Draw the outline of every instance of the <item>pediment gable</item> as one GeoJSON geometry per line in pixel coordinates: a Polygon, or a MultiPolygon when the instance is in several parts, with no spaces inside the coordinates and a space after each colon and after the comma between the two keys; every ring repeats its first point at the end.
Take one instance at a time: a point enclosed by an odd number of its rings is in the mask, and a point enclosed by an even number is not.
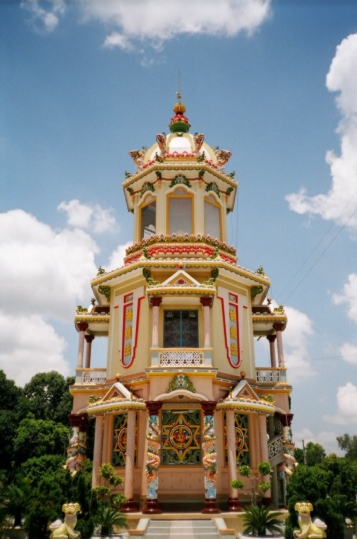
{"type": "Polygon", "coordinates": [[[246,380],[241,380],[233,390],[231,394],[232,394],[232,397],[237,398],[248,398],[253,400],[258,401],[260,400],[258,396],[253,389],[246,380]]]}
{"type": "Polygon", "coordinates": [[[161,286],[198,286],[201,284],[186,272],[181,269],[171,276],[164,282],[163,282],[161,286]]]}
{"type": "Polygon", "coordinates": [[[108,391],[105,395],[102,400],[103,403],[110,400],[111,399],[115,398],[119,398],[130,399],[131,394],[129,390],[121,383],[120,382],[116,382],[108,391]]]}

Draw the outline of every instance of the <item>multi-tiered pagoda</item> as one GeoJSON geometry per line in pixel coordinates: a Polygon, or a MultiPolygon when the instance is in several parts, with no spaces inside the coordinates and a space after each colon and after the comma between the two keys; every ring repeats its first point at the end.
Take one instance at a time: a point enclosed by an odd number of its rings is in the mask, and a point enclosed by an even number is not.
{"type": "Polygon", "coordinates": [[[130,152],[137,169],[132,173],[126,173],[123,187],[128,209],[134,216],[133,245],[127,249],[123,267],[107,272],[101,268],[91,284],[95,298],[89,309],[79,309],[74,322],[80,338],[75,384],[71,388],[74,400],[71,418],[73,434],[68,452],[68,466],[75,470],[82,465],[85,457],[85,431],[88,419],[95,420],[93,485],[100,483],[99,470],[102,463],[111,463],[125,479],[124,492],[128,500],[123,511],[159,512],[168,503],[200,503],[204,512],[219,512],[220,508],[239,509],[238,497],[243,501],[251,496],[251,482],[247,481],[242,493],[230,487],[231,480],[238,479],[237,466],[243,464],[251,466],[253,477],[258,475],[257,464],[269,460],[272,466],[271,489],[264,493],[264,501],[284,506],[286,475],[292,462],[291,451],[289,395],[292,387],[287,383],[282,342],[282,337],[287,321],[283,308],[273,309],[266,300],[271,282],[261,267],[256,272],[239,266],[235,249],[228,244],[227,214],[234,209],[238,186],[233,174],[225,171],[231,152],[207,145],[201,133],[192,134],[184,105],[179,101],[175,106],[169,134],[159,133],[152,147],[130,152]],[[108,344],[106,365],[99,369],[91,368],[91,342],[98,337],[106,337],[108,344]],[[271,366],[262,368],[256,366],[254,344],[256,337],[269,339],[271,366]]]}

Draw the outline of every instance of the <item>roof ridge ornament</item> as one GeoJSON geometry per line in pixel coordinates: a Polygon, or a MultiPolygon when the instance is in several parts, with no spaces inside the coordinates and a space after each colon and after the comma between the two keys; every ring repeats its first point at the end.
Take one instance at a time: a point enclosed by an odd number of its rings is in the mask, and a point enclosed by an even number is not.
{"type": "Polygon", "coordinates": [[[171,121],[169,125],[170,131],[173,133],[177,133],[179,137],[184,133],[188,132],[191,126],[188,119],[184,114],[186,110],[185,105],[181,101],[182,96],[180,88],[181,84],[180,75],[179,71],[178,91],[176,93],[177,99],[178,97],[178,102],[174,105],[173,110],[175,112],[175,116],[171,118],[171,121]]]}

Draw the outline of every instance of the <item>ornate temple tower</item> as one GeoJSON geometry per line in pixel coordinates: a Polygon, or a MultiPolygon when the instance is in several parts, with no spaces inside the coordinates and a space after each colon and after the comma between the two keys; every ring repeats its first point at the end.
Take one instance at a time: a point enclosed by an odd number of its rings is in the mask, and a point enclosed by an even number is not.
{"type": "MultiPolygon", "coordinates": [[[[273,470],[271,489],[264,494],[265,501],[283,506],[285,474],[289,472],[291,446],[289,396],[292,387],[287,383],[281,335],[288,321],[282,308],[273,310],[265,301],[271,283],[261,267],[254,272],[238,265],[235,249],[227,244],[227,214],[233,210],[238,188],[234,173],[228,174],[224,168],[232,153],[207,145],[202,134],[189,134],[190,126],[183,103],[175,104],[169,135],[160,133],[151,147],[129,152],[137,166],[134,174],[127,173],[123,186],[128,209],[134,216],[133,245],[127,249],[124,267],[108,272],[101,268],[91,284],[95,298],[90,308],[77,311],[75,325],[79,335],[78,363],[75,383],[71,389],[74,399],[71,421],[82,436],[87,416],[95,421],[95,436],[93,486],[99,482],[99,468],[102,463],[111,462],[125,478],[124,492],[128,500],[124,511],[136,510],[139,506],[147,513],[160,511],[168,501],[201,502],[203,512],[219,512],[221,507],[239,510],[238,492],[230,487],[230,481],[238,478],[237,465],[248,464],[256,477],[258,463],[270,460],[273,470]],[[107,364],[100,369],[91,368],[91,345],[95,337],[108,337],[107,364]],[[257,369],[254,352],[254,337],[265,337],[269,340],[271,367],[257,369]]],[[[80,452],[74,441],[69,450],[69,465],[76,469],[83,462],[83,442],[80,452]]],[[[243,500],[251,495],[251,482],[247,480],[241,496],[243,500]]]]}

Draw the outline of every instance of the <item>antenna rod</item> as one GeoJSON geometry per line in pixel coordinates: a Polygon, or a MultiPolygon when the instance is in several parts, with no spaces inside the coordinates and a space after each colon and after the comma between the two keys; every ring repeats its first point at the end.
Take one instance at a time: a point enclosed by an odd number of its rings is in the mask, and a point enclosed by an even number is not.
{"type": "Polygon", "coordinates": [[[180,71],[179,69],[178,80],[178,92],[176,92],[177,97],[180,103],[181,99],[181,80],[180,71]]]}

